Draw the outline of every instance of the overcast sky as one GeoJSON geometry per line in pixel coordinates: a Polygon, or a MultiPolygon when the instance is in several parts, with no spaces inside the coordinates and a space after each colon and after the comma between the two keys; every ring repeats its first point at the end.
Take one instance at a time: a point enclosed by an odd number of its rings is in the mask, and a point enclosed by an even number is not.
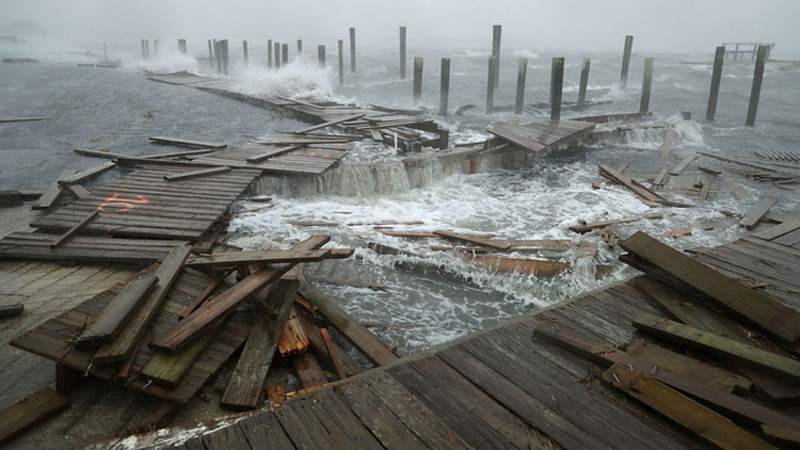
{"type": "Polygon", "coordinates": [[[503,49],[619,50],[626,33],[635,35],[635,49],[639,51],[709,51],[724,41],[776,42],[774,57],[800,57],[800,0],[533,0],[523,1],[501,0],[343,0],[336,2],[313,0],[254,1],[235,0],[0,0],[0,30],[14,23],[29,21],[43,26],[48,38],[85,42],[102,41],[117,42],[129,40],[184,37],[191,39],[221,38],[259,40],[273,39],[287,41],[302,38],[310,45],[346,39],[348,26],[356,26],[359,45],[396,46],[398,25],[408,26],[409,46],[423,46],[428,43],[477,49],[490,46],[492,24],[503,24],[503,49]]]}

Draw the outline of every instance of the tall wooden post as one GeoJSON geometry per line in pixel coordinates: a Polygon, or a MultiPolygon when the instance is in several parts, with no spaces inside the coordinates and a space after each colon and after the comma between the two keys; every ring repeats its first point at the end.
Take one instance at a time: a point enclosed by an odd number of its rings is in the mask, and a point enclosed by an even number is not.
{"type": "Polygon", "coordinates": [[[242,43],[243,47],[243,61],[246,68],[248,65],[249,60],[248,49],[248,42],[244,39],[242,43]]]}
{"type": "Polygon", "coordinates": [[[184,39],[178,39],[178,45],[179,53],[183,55],[187,55],[187,47],[186,40],[184,39]]]}
{"type": "Polygon", "coordinates": [[[633,43],[633,36],[628,34],[625,38],[624,50],[623,55],[622,65],[620,77],[620,88],[625,89],[627,84],[628,72],[633,43]]]}
{"type": "Polygon", "coordinates": [[[441,61],[440,93],[440,106],[439,115],[443,116],[447,116],[448,112],[449,95],[450,77],[450,58],[442,58],[441,61]]]}
{"type": "Polygon", "coordinates": [[[108,55],[105,41],[103,44],[104,54],[104,59],[107,64],[108,61],[108,55]]]}
{"type": "Polygon", "coordinates": [[[350,45],[350,55],[351,69],[351,73],[356,73],[356,42],[355,27],[350,27],[349,31],[350,45]]]}
{"type": "Polygon", "coordinates": [[[523,110],[524,104],[525,91],[527,71],[528,62],[528,58],[519,58],[518,76],[517,80],[515,108],[514,109],[515,114],[521,114],[523,110]]]}
{"type": "Polygon", "coordinates": [[[214,51],[212,45],[212,40],[209,39],[207,42],[208,43],[209,59],[210,63],[210,67],[213,71],[214,65],[214,51]]]}
{"type": "Polygon", "coordinates": [[[721,79],[725,56],[725,46],[718,46],[716,49],[715,54],[709,98],[707,107],[706,120],[713,121],[715,117],[719,91],[721,83],[721,79]]]}
{"type": "Polygon", "coordinates": [[[492,55],[494,59],[494,71],[493,75],[494,85],[495,88],[499,86],[499,75],[500,57],[501,41],[502,25],[494,25],[493,28],[492,55]]]}
{"type": "Polygon", "coordinates": [[[585,106],[585,101],[588,83],[591,62],[591,58],[584,58],[582,64],[580,80],[578,97],[577,104],[578,109],[583,109],[585,106]]]}
{"type": "Polygon", "coordinates": [[[157,58],[158,58],[158,40],[154,40],[154,57],[157,58]]]}
{"type": "Polygon", "coordinates": [[[302,56],[303,50],[303,43],[302,39],[297,39],[297,56],[300,57],[302,56]]]}
{"type": "Polygon", "coordinates": [[[551,77],[551,120],[560,120],[561,107],[563,90],[564,58],[552,58],[551,77]]]}
{"type": "Polygon", "coordinates": [[[280,43],[276,41],[273,46],[274,52],[274,57],[275,67],[276,69],[280,69],[281,65],[281,45],[280,43]]]}
{"type": "Polygon", "coordinates": [[[422,89],[423,63],[423,57],[414,57],[413,78],[413,101],[415,105],[420,103],[421,99],[422,89]]]}
{"type": "Polygon", "coordinates": [[[321,68],[325,68],[326,64],[326,62],[325,45],[318,45],[318,57],[319,67],[321,68]]]}
{"type": "Polygon", "coordinates": [[[227,76],[229,73],[229,48],[228,41],[229,40],[225,39],[221,41],[222,57],[223,57],[222,61],[223,67],[223,74],[227,76]]]}
{"type": "Polygon", "coordinates": [[[273,65],[273,41],[269,38],[267,47],[268,51],[268,68],[272,69],[273,65]]]}
{"type": "Polygon", "coordinates": [[[282,65],[284,66],[288,64],[289,56],[289,47],[288,43],[282,43],[281,45],[281,49],[282,65]]]}
{"type": "Polygon", "coordinates": [[[343,44],[343,40],[337,40],[338,50],[338,57],[339,79],[339,84],[342,85],[344,84],[344,67],[343,44]]]}
{"type": "Polygon", "coordinates": [[[406,44],[407,34],[407,30],[405,26],[401,26],[399,32],[399,50],[400,54],[399,65],[400,79],[406,79],[406,65],[407,49],[406,44]]]}
{"type": "Polygon", "coordinates": [[[746,121],[746,126],[754,126],[759,100],[765,65],[769,51],[769,47],[765,45],[761,45],[758,49],[758,53],[755,66],[749,106],[746,121]]]}
{"type": "Polygon", "coordinates": [[[640,105],[640,113],[645,113],[649,112],[649,106],[652,86],[654,62],[654,58],[645,58],[640,105]]]}
{"type": "Polygon", "coordinates": [[[486,114],[491,114],[493,110],[493,103],[495,83],[495,76],[496,58],[493,56],[488,57],[487,89],[486,100],[486,114]]]}
{"type": "Polygon", "coordinates": [[[140,39],[141,52],[143,61],[146,58],[144,40],[145,39],[140,39]]]}
{"type": "Polygon", "coordinates": [[[145,39],[145,59],[150,59],[150,43],[149,39],[145,39]]]}
{"type": "Polygon", "coordinates": [[[218,75],[223,73],[222,68],[221,41],[214,40],[214,42],[214,51],[216,62],[218,75]]]}

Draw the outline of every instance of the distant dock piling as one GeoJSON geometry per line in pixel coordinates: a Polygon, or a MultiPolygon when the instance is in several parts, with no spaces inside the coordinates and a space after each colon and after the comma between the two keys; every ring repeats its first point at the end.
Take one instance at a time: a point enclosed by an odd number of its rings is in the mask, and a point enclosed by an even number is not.
{"type": "Polygon", "coordinates": [[[551,92],[550,96],[551,100],[551,120],[560,120],[561,107],[563,90],[563,80],[565,59],[561,57],[552,59],[551,76],[551,92]]]}
{"type": "Polygon", "coordinates": [[[421,102],[422,88],[423,64],[423,57],[414,57],[413,78],[413,103],[416,105],[421,102]]]}
{"type": "Polygon", "coordinates": [[[221,41],[222,59],[223,73],[226,77],[229,73],[229,44],[227,39],[221,41]]]}
{"type": "Polygon", "coordinates": [[[494,106],[493,104],[494,96],[496,68],[496,63],[497,59],[493,56],[488,57],[487,87],[486,102],[486,114],[490,114],[493,112],[494,106]]]}
{"type": "Polygon", "coordinates": [[[350,47],[350,56],[351,74],[356,73],[356,32],[355,27],[350,27],[349,31],[350,47]]]}
{"type": "Polygon", "coordinates": [[[325,68],[326,64],[326,49],[325,45],[318,45],[318,57],[319,67],[321,68],[325,68]]]}
{"type": "Polygon", "coordinates": [[[406,44],[407,34],[407,30],[405,26],[401,26],[399,30],[399,71],[401,80],[406,78],[406,68],[407,48],[406,44]]]}
{"type": "Polygon", "coordinates": [[[619,85],[621,89],[625,89],[627,85],[627,81],[631,55],[633,43],[633,35],[626,35],[625,40],[622,64],[619,85]]]}
{"type": "Polygon", "coordinates": [[[706,116],[706,120],[711,121],[715,120],[715,116],[717,105],[719,91],[721,83],[722,71],[724,63],[726,48],[723,46],[716,47],[712,77],[706,116]]]}
{"type": "Polygon", "coordinates": [[[214,65],[214,50],[212,44],[212,40],[210,39],[207,41],[208,45],[209,59],[210,63],[210,67],[213,71],[214,65]]]}
{"type": "Polygon", "coordinates": [[[214,53],[216,61],[217,68],[217,72],[218,74],[222,74],[223,72],[222,68],[221,45],[221,41],[214,40],[214,53]]]}
{"type": "Polygon", "coordinates": [[[158,56],[158,40],[154,40],[153,45],[154,43],[154,56],[157,60],[158,56]]]}
{"type": "Polygon", "coordinates": [[[441,65],[440,88],[440,103],[439,116],[447,116],[448,112],[450,77],[450,58],[441,58],[441,65]]]}
{"type": "Polygon", "coordinates": [[[186,39],[178,39],[178,49],[180,54],[182,55],[186,55],[187,53],[187,44],[186,39]]]}
{"type": "Polygon", "coordinates": [[[492,57],[494,58],[494,71],[492,76],[494,81],[494,86],[496,89],[499,85],[499,75],[500,57],[501,43],[502,25],[494,25],[493,28],[492,53],[492,57]]]}
{"type": "Polygon", "coordinates": [[[755,66],[750,98],[748,111],[746,121],[746,126],[754,126],[760,95],[766,61],[771,47],[762,44],[758,49],[755,66]]]}
{"type": "Polygon", "coordinates": [[[518,72],[514,113],[518,115],[522,113],[524,105],[525,90],[527,73],[528,59],[526,58],[519,58],[518,66],[518,72]]]}
{"type": "Polygon", "coordinates": [[[243,40],[242,42],[243,50],[243,62],[245,67],[247,67],[249,62],[248,48],[248,44],[247,40],[243,40]]]}
{"type": "Polygon", "coordinates": [[[339,80],[339,84],[342,85],[344,84],[344,61],[343,50],[344,40],[337,40],[338,54],[338,58],[339,80]]]}
{"type": "Polygon", "coordinates": [[[640,104],[640,113],[645,113],[649,112],[649,108],[652,85],[654,64],[654,58],[645,58],[640,104]]]}
{"type": "Polygon", "coordinates": [[[280,43],[276,41],[273,46],[274,52],[274,65],[276,69],[280,69],[281,65],[281,45],[280,43]]]}
{"type": "Polygon", "coordinates": [[[273,42],[270,38],[267,43],[268,57],[268,68],[272,69],[273,65],[273,42]]]}
{"type": "Polygon", "coordinates": [[[282,65],[284,66],[288,64],[289,58],[289,47],[288,43],[282,43],[281,46],[281,51],[282,65]]]}
{"type": "Polygon", "coordinates": [[[296,43],[297,49],[297,55],[298,57],[302,57],[303,49],[303,43],[302,39],[297,39],[296,43]]]}
{"type": "Polygon", "coordinates": [[[107,64],[108,60],[109,62],[108,57],[107,49],[105,41],[103,44],[104,55],[104,59],[107,64]]]}
{"type": "Polygon", "coordinates": [[[587,89],[590,70],[591,62],[591,58],[584,58],[582,62],[578,96],[577,103],[577,108],[581,110],[585,108],[585,102],[587,89]]]}

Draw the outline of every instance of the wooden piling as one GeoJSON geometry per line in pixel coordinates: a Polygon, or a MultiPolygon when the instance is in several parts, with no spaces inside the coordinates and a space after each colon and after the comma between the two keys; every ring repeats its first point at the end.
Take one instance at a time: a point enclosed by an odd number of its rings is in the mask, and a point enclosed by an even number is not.
{"type": "Polygon", "coordinates": [[[154,57],[157,58],[158,58],[158,40],[154,40],[154,57]]]}
{"type": "Polygon", "coordinates": [[[274,65],[276,69],[280,69],[281,65],[281,44],[278,42],[274,42],[274,65]]]}
{"type": "Polygon", "coordinates": [[[269,38],[267,47],[268,51],[268,68],[272,69],[273,65],[273,41],[269,38]]]}
{"type": "Polygon", "coordinates": [[[187,55],[187,46],[186,39],[178,39],[178,45],[179,53],[183,55],[187,55]]]}
{"type": "Polygon", "coordinates": [[[422,89],[423,63],[423,57],[414,57],[413,80],[413,101],[415,105],[420,103],[421,99],[422,89]]]}
{"type": "Polygon", "coordinates": [[[515,106],[514,110],[515,114],[521,114],[523,110],[524,103],[526,80],[527,74],[528,58],[519,58],[519,63],[516,95],[515,106]]]}
{"type": "Polygon", "coordinates": [[[487,86],[486,105],[486,114],[491,114],[493,110],[493,103],[495,83],[496,65],[496,58],[492,55],[488,60],[487,86]]]}
{"type": "Polygon", "coordinates": [[[326,62],[325,45],[318,45],[318,58],[319,66],[320,68],[324,68],[326,66],[326,62]]]}
{"type": "Polygon", "coordinates": [[[620,79],[620,88],[625,89],[627,84],[628,72],[633,43],[633,36],[628,34],[625,38],[623,57],[620,79]]]}
{"type": "Polygon", "coordinates": [[[297,56],[300,57],[302,56],[303,50],[303,44],[302,39],[297,39],[296,44],[297,42],[297,56]]]}
{"type": "Polygon", "coordinates": [[[342,85],[344,84],[344,68],[343,63],[344,65],[343,54],[343,40],[337,40],[338,50],[338,58],[339,80],[339,84],[342,85]]]}
{"type": "Polygon", "coordinates": [[[578,109],[585,109],[585,101],[589,75],[591,62],[591,58],[584,58],[582,64],[577,105],[578,109]]]}
{"type": "Polygon", "coordinates": [[[351,73],[356,73],[356,46],[355,27],[350,27],[349,31],[350,47],[350,55],[351,69],[351,73]]]}
{"type": "Polygon", "coordinates": [[[248,53],[248,42],[244,39],[242,43],[243,47],[243,58],[244,66],[247,67],[248,65],[248,58],[249,60],[248,53]]]}
{"type": "Polygon", "coordinates": [[[770,47],[763,45],[759,47],[755,66],[749,106],[746,121],[746,126],[754,126],[759,100],[765,65],[770,47]]]}
{"type": "Polygon", "coordinates": [[[229,61],[229,51],[228,40],[226,39],[221,41],[222,58],[223,74],[227,76],[228,75],[229,61]]]}
{"type": "Polygon", "coordinates": [[[640,113],[646,113],[649,111],[649,107],[653,76],[654,58],[645,58],[640,105],[640,113]]]}
{"type": "Polygon", "coordinates": [[[141,49],[142,59],[146,59],[145,48],[144,39],[141,39],[140,42],[141,49]]]}
{"type": "Polygon", "coordinates": [[[215,39],[214,44],[214,51],[216,62],[217,68],[217,72],[218,74],[222,74],[222,69],[221,46],[221,41],[216,41],[215,39]]]}
{"type": "Polygon", "coordinates": [[[282,43],[281,45],[281,49],[282,65],[285,65],[284,66],[288,64],[289,56],[289,48],[288,43],[282,43]]]}
{"type": "Polygon", "coordinates": [[[210,38],[207,42],[208,44],[209,58],[210,64],[210,68],[213,69],[214,65],[214,53],[212,45],[212,41],[210,38]]]}
{"type": "Polygon", "coordinates": [[[150,59],[150,43],[149,39],[145,39],[144,41],[145,47],[145,59],[150,59]]]}
{"type": "Polygon", "coordinates": [[[492,79],[494,80],[494,88],[499,87],[499,75],[500,55],[501,41],[502,25],[494,25],[493,28],[492,55],[494,59],[494,71],[492,75],[492,79]]]}
{"type": "Polygon", "coordinates": [[[718,46],[716,49],[710,90],[706,116],[706,120],[711,121],[715,120],[715,116],[722,73],[722,69],[724,64],[725,52],[725,46],[718,46]]]}
{"type": "Polygon", "coordinates": [[[400,42],[399,47],[400,56],[399,65],[400,79],[406,79],[406,65],[407,49],[406,44],[407,34],[407,30],[405,26],[401,26],[399,33],[400,42]]]}
{"type": "Polygon", "coordinates": [[[447,116],[449,99],[450,73],[450,58],[442,58],[441,61],[440,95],[440,106],[439,115],[443,116],[447,116]]]}
{"type": "Polygon", "coordinates": [[[105,41],[103,44],[104,54],[104,58],[105,62],[109,62],[108,57],[107,49],[105,41]]]}
{"type": "Polygon", "coordinates": [[[551,120],[560,120],[561,104],[562,101],[563,79],[565,58],[552,58],[551,79],[551,120]]]}

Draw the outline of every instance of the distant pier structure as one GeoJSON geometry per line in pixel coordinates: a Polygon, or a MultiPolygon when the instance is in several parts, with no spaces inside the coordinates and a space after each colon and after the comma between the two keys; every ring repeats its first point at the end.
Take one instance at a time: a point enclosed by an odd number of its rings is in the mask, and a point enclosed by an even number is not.
{"type": "Polygon", "coordinates": [[[774,43],[758,43],[728,42],[721,45],[725,48],[725,60],[748,60],[755,61],[757,57],[759,47],[764,46],[768,48],[767,53],[767,59],[769,59],[769,54],[774,46],[774,43]]]}

